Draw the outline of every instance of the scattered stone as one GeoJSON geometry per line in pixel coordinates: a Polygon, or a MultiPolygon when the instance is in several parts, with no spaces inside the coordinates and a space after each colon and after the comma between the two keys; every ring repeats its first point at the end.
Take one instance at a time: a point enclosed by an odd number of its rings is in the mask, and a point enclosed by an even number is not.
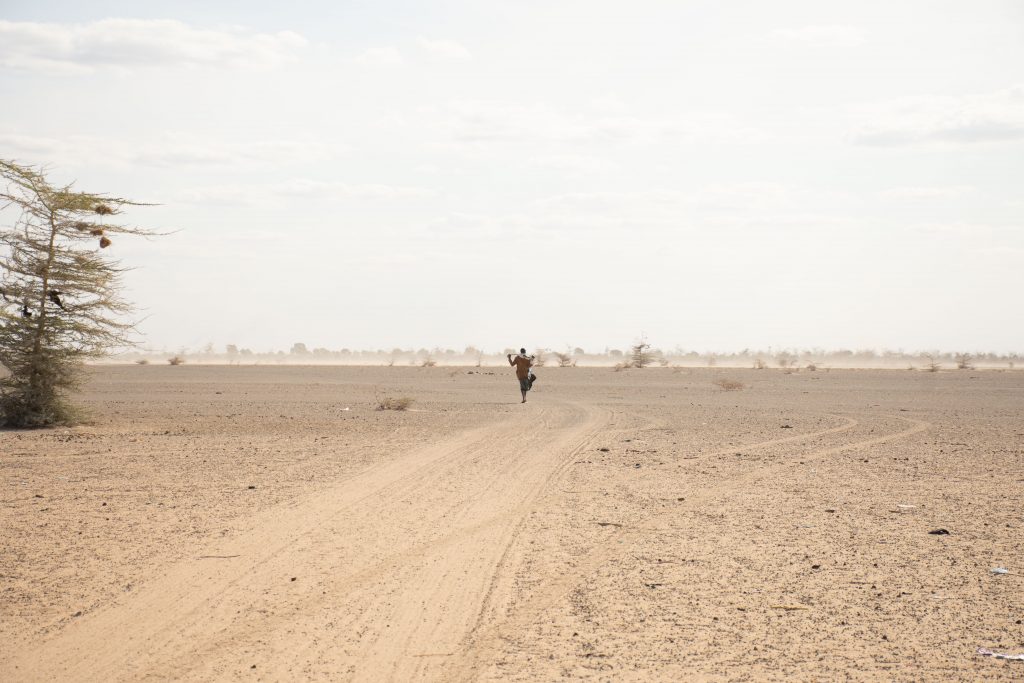
{"type": "Polygon", "coordinates": [[[249,485],[247,488],[250,490],[252,490],[256,489],[256,486],[254,485],[249,485]]]}
{"type": "Polygon", "coordinates": [[[948,535],[951,533],[947,529],[943,528],[939,528],[927,532],[931,535],[948,535]]]}
{"type": "Polygon", "coordinates": [[[291,577],[290,580],[291,582],[295,582],[297,579],[297,577],[291,577]]]}
{"type": "Polygon", "coordinates": [[[780,428],[785,429],[792,429],[792,426],[787,424],[785,424],[780,427],[780,428]]]}
{"type": "Polygon", "coordinates": [[[597,450],[601,452],[609,452],[610,450],[609,448],[605,447],[601,447],[597,449],[597,450]]]}
{"type": "Polygon", "coordinates": [[[82,616],[82,611],[78,611],[70,615],[74,618],[76,618],[82,616]]]}

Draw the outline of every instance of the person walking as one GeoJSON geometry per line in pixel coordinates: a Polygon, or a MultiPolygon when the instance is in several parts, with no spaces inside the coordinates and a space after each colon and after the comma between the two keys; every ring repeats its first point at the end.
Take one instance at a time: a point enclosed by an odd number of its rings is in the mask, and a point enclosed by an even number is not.
{"type": "Polygon", "coordinates": [[[530,376],[531,372],[530,369],[532,365],[534,357],[526,354],[525,348],[521,348],[520,353],[514,357],[510,352],[507,356],[510,366],[516,367],[516,375],[518,379],[522,396],[522,403],[526,403],[526,396],[532,385],[530,376]]]}

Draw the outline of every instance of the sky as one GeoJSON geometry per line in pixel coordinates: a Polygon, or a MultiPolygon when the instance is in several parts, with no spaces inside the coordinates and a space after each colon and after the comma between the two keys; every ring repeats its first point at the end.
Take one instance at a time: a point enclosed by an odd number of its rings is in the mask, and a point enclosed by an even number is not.
{"type": "Polygon", "coordinates": [[[170,234],[155,240],[122,238],[109,249],[128,267],[124,293],[138,306],[139,340],[151,349],[240,346],[287,350],[295,342],[330,348],[624,348],[643,333],[656,347],[727,351],[745,348],[854,348],[1020,352],[1024,345],[1024,4],[1013,0],[824,2],[532,0],[159,2],[0,0],[0,158],[48,167],[52,181],[159,205],[132,209],[125,220],[170,234]]]}

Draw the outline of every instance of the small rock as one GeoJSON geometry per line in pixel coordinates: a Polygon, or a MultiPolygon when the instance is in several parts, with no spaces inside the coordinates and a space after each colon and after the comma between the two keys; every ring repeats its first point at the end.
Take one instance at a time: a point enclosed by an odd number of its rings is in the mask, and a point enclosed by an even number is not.
{"type": "Polygon", "coordinates": [[[252,490],[256,489],[256,486],[254,485],[249,485],[247,488],[250,490],[252,490]]]}
{"type": "Polygon", "coordinates": [[[780,428],[785,429],[792,429],[792,426],[787,424],[785,424],[780,427],[780,428]]]}
{"type": "Polygon", "coordinates": [[[291,577],[290,581],[293,582],[295,582],[297,579],[297,577],[291,577]]]}
{"type": "Polygon", "coordinates": [[[834,509],[825,509],[825,512],[828,513],[834,513],[837,511],[834,509]]]}
{"type": "Polygon", "coordinates": [[[603,447],[596,449],[601,452],[609,452],[610,449],[606,447],[603,447]]]}
{"type": "Polygon", "coordinates": [[[822,566],[819,564],[813,564],[811,568],[816,570],[820,568],[822,566]]]}
{"type": "Polygon", "coordinates": [[[78,611],[71,615],[74,618],[80,617],[82,615],[82,611],[78,611]]]}
{"type": "Polygon", "coordinates": [[[948,535],[951,533],[947,529],[943,528],[939,528],[927,532],[931,535],[948,535]]]}

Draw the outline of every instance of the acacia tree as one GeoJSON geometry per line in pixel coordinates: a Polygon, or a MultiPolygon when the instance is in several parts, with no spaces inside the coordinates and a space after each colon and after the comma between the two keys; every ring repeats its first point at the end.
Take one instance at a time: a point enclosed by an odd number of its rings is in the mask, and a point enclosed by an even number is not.
{"type": "Polygon", "coordinates": [[[631,360],[633,367],[642,368],[652,364],[655,359],[650,344],[647,340],[646,335],[642,335],[637,343],[631,347],[631,360]]]}
{"type": "Polygon", "coordinates": [[[66,395],[78,387],[85,360],[100,357],[117,348],[129,345],[132,325],[123,319],[132,309],[120,296],[122,267],[104,251],[112,245],[111,235],[154,235],[148,230],[108,222],[126,206],[140,205],[125,199],[76,191],[70,186],[52,186],[40,169],[0,160],[0,216],[5,219],[0,225],[0,364],[8,373],[0,381],[0,425],[27,428],[75,423],[77,414],[66,395]]]}

